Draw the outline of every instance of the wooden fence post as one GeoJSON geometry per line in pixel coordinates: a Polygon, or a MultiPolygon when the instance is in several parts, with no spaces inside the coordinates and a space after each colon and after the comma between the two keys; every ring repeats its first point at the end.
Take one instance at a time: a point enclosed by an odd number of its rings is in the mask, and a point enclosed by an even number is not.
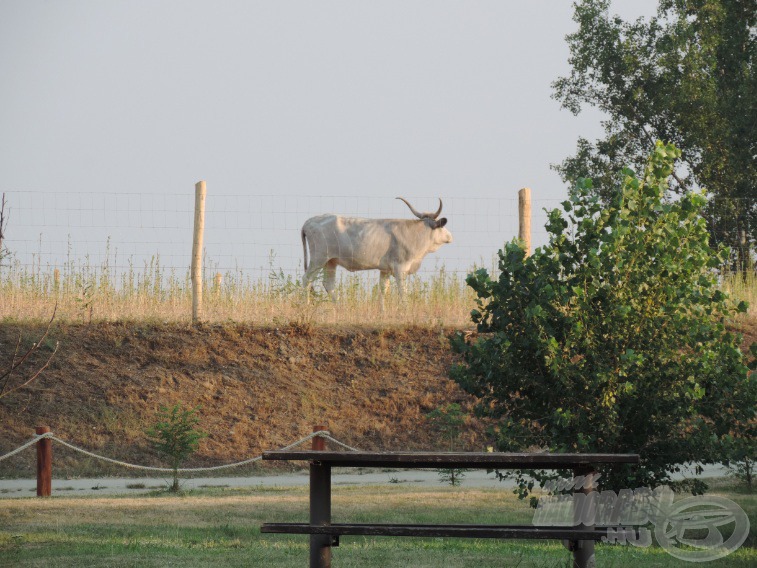
{"type": "MultiPolygon", "coordinates": [[[[51,496],[52,462],[52,439],[45,438],[38,441],[36,445],[37,451],[37,497],[47,497],[51,496]]],[[[50,432],[50,428],[46,426],[40,426],[35,429],[37,435],[45,434],[50,432]]]]}
{"type": "Polygon", "coordinates": [[[202,309],[202,258],[204,229],[206,186],[206,181],[198,181],[195,186],[195,200],[194,221],[193,244],[191,275],[193,293],[192,312],[192,322],[197,323],[201,317],[202,309]]]}
{"type": "Polygon", "coordinates": [[[526,252],[526,256],[530,256],[531,252],[531,188],[525,187],[519,190],[519,239],[522,243],[526,252]]]}

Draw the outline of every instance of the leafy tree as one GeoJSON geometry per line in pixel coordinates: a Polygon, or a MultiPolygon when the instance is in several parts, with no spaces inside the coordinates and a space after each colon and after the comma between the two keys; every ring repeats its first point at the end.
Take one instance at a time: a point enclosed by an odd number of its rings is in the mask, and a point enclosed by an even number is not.
{"type": "Polygon", "coordinates": [[[574,183],[581,178],[593,178],[593,191],[608,203],[619,182],[623,164],[642,168],[648,148],[655,138],[671,141],[683,151],[685,157],[670,183],[673,192],[683,193],[705,186],[714,196],[704,210],[713,238],[733,248],[732,266],[745,272],[752,266],[751,249],[757,241],[757,109],[757,81],[753,69],[756,48],[757,0],[660,0],[657,16],[628,23],[609,14],[610,0],[578,0],[575,5],[574,19],[579,25],[577,32],[567,36],[572,73],[555,81],[553,96],[576,115],[586,105],[606,112],[605,137],[592,143],[579,138],[576,154],[556,167],[564,180],[574,183]]]}
{"type": "Polygon", "coordinates": [[[151,427],[146,432],[155,449],[169,458],[171,467],[173,471],[173,480],[170,490],[175,492],[179,490],[178,468],[185,460],[197,450],[200,440],[208,436],[205,432],[195,429],[200,420],[196,413],[198,408],[186,409],[180,402],[169,408],[161,405],[157,417],[157,422],[151,427]]]}
{"type": "MultiPolygon", "coordinates": [[[[718,288],[714,271],[728,251],[710,249],[705,221],[700,215],[707,202],[702,193],[690,193],[673,202],[663,200],[679,149],[658,142],[640,179],[629,168],[623,171],[624,180],[605,208],[598,199],[589,180],[582,180],[561,210],[551,210],[548,220],[549,243],[528,257],[516,241],[499,251],[500,275],[495,280],[482,268],[466,278],[479,297],[472,318],[482,336],[468,342],[461,333],[452,337],[453,348],[463,355],[463,363],[453,368],[452,375],[465,390],[481,398],[480,412],[499,421],[498,448],[505,452],[535,447],[558,452],[640,453],[641,466],[604,469],[603,487],[616,489],[671,484],[669,472],[688,462],[711,463],[728,458],[724,441],[738,425],[754,420],[757,403],[757,386],[738,347],[739,337],[727,331],[724,323],[747,305],[736,305],[718,288]]],[[[689,487],[696,492],[706,489],[701,482],[689,487]]],[[[536,478],[543,482],[547,476],[537,473],[536,478]]]]}

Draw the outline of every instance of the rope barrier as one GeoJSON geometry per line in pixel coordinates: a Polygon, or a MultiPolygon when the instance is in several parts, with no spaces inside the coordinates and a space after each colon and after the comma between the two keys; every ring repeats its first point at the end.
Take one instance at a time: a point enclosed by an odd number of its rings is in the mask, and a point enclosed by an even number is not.
{"type": "Polygon", "coordinates": [[[7,454],[0,456],[0,461],[13,456],[19,453],[29,447],[35,444],[42,439],[52,437],[52,433],[47,433],[36,436],[26,443],[14,450],[7,454]]]}
{"type": "MultiPolygon", "coordinates": [[[[69,443],[57,437],[51,431],[37,436],[14,450],[0,457],[0,461],[10,458],[45,438],[49,438],[67,447],[90,457],[125,467],[143,470],[161,472],[173,472],[173,468],[162,468],[133,464],[99,455],[69,443]]],[[[279,450],[287,450],[306,442],[316,437],[321,437],[333,443],[350,451],[358,451],[358,450],[332,437],[328,431],[316,431],[293,443],[283,447],[279,450]]],[[[263,459],[261,455],[243,461],[211,467],[191,468],[177,468],[177,472],[187,473],[219,470],[237,467],[255,462],[263,459]]]]}

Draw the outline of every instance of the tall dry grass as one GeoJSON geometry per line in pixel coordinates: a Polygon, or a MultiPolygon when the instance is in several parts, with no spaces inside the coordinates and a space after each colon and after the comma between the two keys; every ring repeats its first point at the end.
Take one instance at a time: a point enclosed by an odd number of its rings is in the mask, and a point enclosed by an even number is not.
{"type": "MultiPolygon", "coordinates": [[[[383,312],[380,307],[377,278],[361,273],[339,272],[336,291],[338,302],[330,302],[319,282],[315,282],[314,291],[307,295],[301,285],[301,275],[287,274],[271,265],[267,278],[254,279],[237,270],[220,274],[220,284],[213,269],[205,266],[204,275],[202,320],[210,322],[243,321],[262,325],[309,324],[395,324],[465,326],[470,323],[470,311],[474,306],[474,295],[464,282],[465,274],[449,273],[443,268],[433,275],[408,278],[405,302],[399,301],[394,280],[383,312]]],[[[180,274],[174,269],[164,269],[157,254],[140,269],[130,263],[128,269],[118,274],[106,263],[94,267],[87,258],[78,263],[70,263],[58,270],[57,278],[53,268],[22,266],[16,263],[0,267],[0,320],[48,320],[56,302],[58,318],[63,321],[148,320],[173,322],[190,321],[192,312],[192,285],[189,271],[180,274]]]]}
{"type": "MultiPolygon", "coordinates": [[[[338,272],[336,303],[328,300],[318,282],[309,298],[301,286],[301,274],[288,274],[274,266],[275,257],[271,256],[268,277],[255,279],[239,271],[228,271],[220,275],[220,285],[211,267],[205,266],[202,320],[210,322],[237,321],[266,325],[307,324],[438,325],[464,327],[471,325],[470,312],[475,306],[475,294],[465,283],[465,274],[448,272],[442,267],[438,272],[420,277],[408,277],[406,301],[399,302],[394,279],[384,312],[380,308],[376,274],[338,272]]],[[[161,322],[191,321],[192,289],[189,269],[182,273],[162,267],[159,256],[155,255],[139,269],[130,261],[126,270],[117,271],[106,261],[100,265],[93,265],[87,256],[80,262],[70,261],[56,272],[50,267],[31,267],[13,263],[0,266],[0,320],[47,320],[57,302],[58,319],[65,321],[149,320],[161,322]]],[[[721,289],[738,301],[745,300],[750,304],[747,318],[757,317],[757,277],[753,274],[724,274],[719,279],[721,289]]],[[[497,274],[496,267],[490,267],[490,274],[497,274]]]]}

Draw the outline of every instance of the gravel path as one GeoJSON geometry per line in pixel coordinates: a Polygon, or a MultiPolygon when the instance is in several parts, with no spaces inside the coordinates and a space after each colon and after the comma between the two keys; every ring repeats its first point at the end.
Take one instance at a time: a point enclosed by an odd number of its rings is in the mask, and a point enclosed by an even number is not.
{"type": "MultiPolygon", "coordinates": [[[[170,482],[169,477],[143,478],[56,479],[52,480],[52,495],[59,497],[89,495],[135,495],[166,488],[170,482]]],[[[438,473],[434,470],[385,470],[370,472],[355,472],[349,469],[344,472],[334,471],[331,482],[336,488],[340,485],[363,485],[396,483],[407,484],[424,484],[430,486],[442,486],[438,473]]],[[[307,486],[309,481],[307,471],[296,474],[244,477],[222,477],[181,479],[182,488],[187,489],[221,487],[233,488],[258,487],[262,488],[279,487],[307,486]]],[[[36,479],[6,479],[0,481],[0,498],[10,498],[31,497],[36,495],[36,479]]],[[[473,470],[465,473],[462,483],[462,487],[481,488],[513,487],[512,482],[500,482],[493,473],[489,474],[483,470],[473,470]]],[[[719,465],[708,465],[700,477],[705,478],[719,477],[725,475],[727,469],[719,465]]]]}

